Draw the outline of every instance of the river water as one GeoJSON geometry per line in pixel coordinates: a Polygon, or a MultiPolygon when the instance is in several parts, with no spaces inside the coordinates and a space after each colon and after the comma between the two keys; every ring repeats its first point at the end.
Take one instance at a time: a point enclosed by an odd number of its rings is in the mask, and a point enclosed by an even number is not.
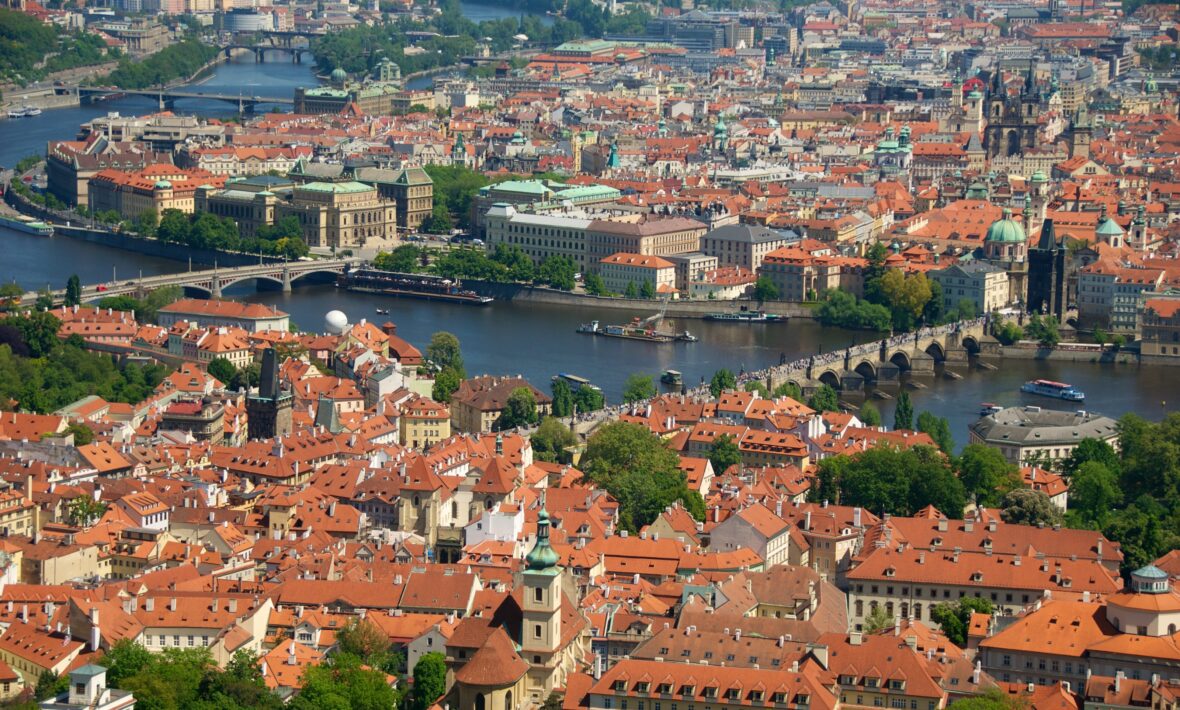
{"type": "MultiPolygon", "coordinates": [[[[552,375],[563,371],[585,377],[602,387],[609,400],[618,402],[626,376],[636,371],[658,376],[666,367],[683,371],[686,383],[696,383],[720,367],[760,369],[789,358],[835,349],[873,338],[869,334],[822,328],[810,321],[756,325],[683,320],[675,326],[692,330],[701,342],[657,345],[576,334],[578,324],[594,319],[610,324],[631,317],[618,311],[502,303],[482,308],[354,294],[323,285],[299,287],[289,295],[240,285],[226,295],[278,306],[305,330],[321,330],[325,312],[339,308],[354,321],[364,318],[395,321],[400,336],[423,348],[434,331],[451,330],[461,339],[468,373],[522,374],[545,390],[552,375]],[[389,316],[377,315],[376,308],[390,309],[389,316]]],[[[960,381],[937,378],[924,381],[928,388],[912,392],[916,408],[947,417],[960,444],[966,441],[968,424],[975,420],[982,400],[1005,405],[1024,403],[1071,408],[1069,404],[1019,394],[1019,385],[1025,380],[1044,377],[1072,383],[1087,392],[1086,407],[1115,417],[1130,411],[1158,419],[1170,403],[1180,402],[1180,372],[1171,369],[1068,363],[1039,363],[1005,360],[999,372],[973,371],[960,381]]],[[[148,257],[57,237],[45,239],[0,229],[0,283],[15,280],[26,288],[61,287],[72,272],[88,283],[184,270],[188,263],[148,257]]],[[[150,99],[126,98],[98,105],[47,111],[35,119],[0,120],[0,165],[11,166],[24,155],[44,152],[47,140],[74,137],[81,122],[114,110],[128,115],[156,110],[150,99]]],[[[311,64],[293,65],[286,54],[274,54],[266,64],[255,64],[252,55],[218,67],[200,87],[214,92],[287,95],[297,86],[315,84],[311,64]]],[[[224,117],[232,115],[236,107],[220,102],[193,100],[178,102],[177,111],[224,117]]],[[[892,421],[892,402],[878,401],[887,423],[892,421]]],[[[488,4],[487,9],[508,17],[515,13],[488,4]]],[[[473,20],[481,17],[467,5],[473,20]]]]}

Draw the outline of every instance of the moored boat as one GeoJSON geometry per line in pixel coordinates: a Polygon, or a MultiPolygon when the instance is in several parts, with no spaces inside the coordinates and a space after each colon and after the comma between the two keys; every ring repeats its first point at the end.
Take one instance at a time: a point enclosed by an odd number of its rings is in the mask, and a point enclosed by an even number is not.
{"type": "Polygon", "coordinates": [[[0,226],[22,232],[39,236],[51,236],[55,233],[53,226],[46,223],[24,215],[12,216],[0,214],[0,226]]]}
{"type": "Polygon", "coordinates": [[[682,384],[682,373],[676,370],[668,369],[661,374],[660,380],[662,383],[673,386],[678,386],[682,384]]]}

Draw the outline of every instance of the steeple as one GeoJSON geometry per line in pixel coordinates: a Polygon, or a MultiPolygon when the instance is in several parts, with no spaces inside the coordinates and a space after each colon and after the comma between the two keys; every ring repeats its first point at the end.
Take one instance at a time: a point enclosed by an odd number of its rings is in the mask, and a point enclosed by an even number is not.
{"type": "Polygon", "coordinates": [[[546,510],[542,509],[538,515],[537,530],[537,539],[533,548],[526,556],[525,560],[528,572],[536,572],[555,573],[560,558],[558,554],[550,545],[550,523],[549,516],[546,510]]]}

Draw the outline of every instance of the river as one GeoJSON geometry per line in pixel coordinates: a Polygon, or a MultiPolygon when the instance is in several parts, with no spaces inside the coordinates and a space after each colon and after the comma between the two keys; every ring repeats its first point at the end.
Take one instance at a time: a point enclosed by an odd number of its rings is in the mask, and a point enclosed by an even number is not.
{"type": "MultiPolygon", "coordinates": [[[[402,337],[423,348],[437,329],[453,331],[461,340],[468,373],[522,374],[545,390],[552,375],[563,372],[581,375],[600,385],[611,402],[619,399],[627,375],[638,371],[657,376],[667,367],[683,371],[686,383],[697,383],[720,367],[758,369],[777,363],[781,355],[791,358],[871,339],[868,334],[821,327],[810,321],[758,325],[683,321],[675,325],[700,335],[700,342],[659,345],[586,336],[574,332],[580,323],[594,319],[609,323],[628,318],[618,311],[502,303],[483,308],[394,299],[338,291],[330,286],[303,286],[288,294],[239,286],[226,295],[275,305],[291,314],[294,322],[309,330],[320,330],[325,312],[339,308],[355,321],[364,318],[395,321],[402,337]],[[389,316],[377,316],[376,308],[389,308],[389,316]]],[[[928,388],[913,391],[914,406],[948,418],[958,443],[967,441],[967,425],[976,418],[980,401],[991,401],[1004,405],[1026,403],[1071,408],[1068,404],[1019,394],[1022,381],[1041,377],[1070,382],[1087,392],[1086,407],[1115,417],[1130,411],[1158,419],[1168,403],[1180,402],[1180,378],[1173,369],[1073,363],[1038,363],[1006,360],[998,372],[973,371],[960,381],[938,378],[924,381],[928,388]]],[[[15,280],[28,289],[63,285],[71,272],[87,283],[187,269],[186,263],[137,255],[58,237],[44,239],[0,229],[0,283],[15,280]]],[[[110,111],[132,114],[156,110],[149,99],[127,98],[103,104],[47,111],[36,119],[0,120],[0,164],[12,166],[21,156],[43,152],[48,139],[74,137],[81,122],[110,111]]],[[[252,95],[265,92],[290,93],[296,86],[315,84],[310,64],[293,65],[285,55],[277,54],[259,66],[250,55],[218,67],[202,85],[205,89],[252,95]]],[[[214,116],[231,116],[235,109],[227,103],[193,100],[179,102],[176,110],[214,116]]],[[[892,421],[892,401],[877,401],[887,423],[892,421]]]]}

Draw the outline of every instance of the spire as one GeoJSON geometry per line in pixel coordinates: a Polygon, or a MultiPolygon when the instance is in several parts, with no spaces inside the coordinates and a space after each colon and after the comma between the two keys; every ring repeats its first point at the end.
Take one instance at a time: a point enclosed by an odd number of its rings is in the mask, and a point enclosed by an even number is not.
{"type": "Polygon", "coordinates": [[[525,559],[528,571],[539,572],[554,571],[560,559],[558,554],[550,545],[550,524],[549,515],[543,507],[538,515],[537,530],[537,540],[532,550],[527,554],[525,559]]]}

